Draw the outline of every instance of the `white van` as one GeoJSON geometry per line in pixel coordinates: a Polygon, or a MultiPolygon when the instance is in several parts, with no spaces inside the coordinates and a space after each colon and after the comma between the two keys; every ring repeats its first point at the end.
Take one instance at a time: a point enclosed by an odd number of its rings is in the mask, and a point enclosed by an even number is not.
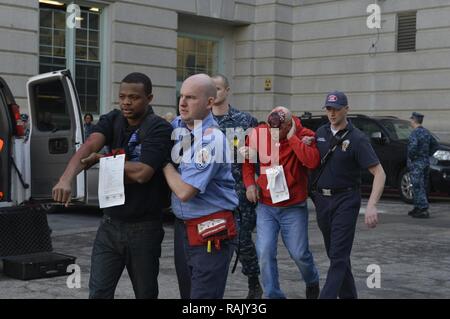
{"type": "MultiPolygon", "coordinates": [[[[0,78],[0,142],[1,146],[0,151],[0,207],[25,204],[29,202],[39,203],[45,208],[49,209],[56,204],[52,200],[52,189],[62,174],[71,157],[84,141],[83,123],[78,96],[69,70],[62,70],[34,76],[27,83],[27,91],[29,107],[29,119],[25,129],[19,109],[9,88],[4,80],[0,78]]],[[[80,173],[74,182],[72,189],[73,204],[92,205],[98,206],[97,184],[98,178],[98,165],[85,172],[80,173]]]]}

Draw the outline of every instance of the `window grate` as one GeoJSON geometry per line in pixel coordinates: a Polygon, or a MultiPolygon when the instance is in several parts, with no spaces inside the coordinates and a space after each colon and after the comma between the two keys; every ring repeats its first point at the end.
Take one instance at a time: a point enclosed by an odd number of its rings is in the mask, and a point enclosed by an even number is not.
{"type": "Polygon", "coordinates": [[[177,81],[181,82],[191,75],[199,73],[204,73],[212,75],[218,72],[218,50],[219,42],[215,40],[211,40],[185,36],[178,36],[177,43],[177,81]]]}

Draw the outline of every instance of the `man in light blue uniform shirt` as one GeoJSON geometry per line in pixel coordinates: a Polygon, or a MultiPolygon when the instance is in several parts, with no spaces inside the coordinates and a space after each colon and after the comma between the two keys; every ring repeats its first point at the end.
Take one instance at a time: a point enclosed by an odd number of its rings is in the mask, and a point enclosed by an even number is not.
{"type": "MultiPolygon", "coordinates": [[[[183,202],[175,193],[172,193],[172,209],[177,218],[184,220],[201,217],[210,214],[223,210],[234,210],[237,204],[235,200],[236,196],[234,189],[235,182],[232,175],[230,165],[230,153],[228,147],[225,143],[225,137],[221,131],[217,129],[217,124],[210,113],[202,122],[202,125],[197,126],[192,132],[185,130],[178,130],[181,132],[188,132],[195,137],[199,135],[199,140],[195,141],[189,149],[188,157],[185,156],[178,168],[182,180],[195,188],[199,191],[191,200],[183,202]],[[210,163],[197,161],[202,151],[209,153],[202,156],[212,156],[206,159],[210,163]],[[224,154],[220,157],[216,152],[222,149],[224,154]],[[215,147],[221,142],[222,146],[215,147]]],[[[177,128],[188,128],[179,116],[171,123],[177,133],[177,128]]],[[[176,139],[175,143],[181,143],[182,139],[185,135],[181,135],[180,140],[176,139]]]]}
{"type": "Polygon", "coordinates": [[[231,170],[230,155],[225,135],[217,128],[217,124],[212,117],[211,110],[216,94],[216,88],[210,77],[205,74],[197,74],[186,79],[181,88],[179,107],[180,115],[171,123],[175,130],[171,137],[175,140],[175,146],[172,152],[172,160],[178,163],[178,156],[182,159],[177,169],[172,163],[167,164],[163,170],[168,184],[172,191],[172,210],[176,216],[174,245],[175,253],[175,263],[181,298],[186,299],[218,299],[223,298],[229,266],[233,252],[233,243],[227,239],[220,241],[220,245],[214,245],[210,247],[206,244],[197,246],[191,245],[188,240],[186,223],[201,217],[207,217],[212,214],[225,211],[232,212],[238,204],[238,199],[234,189],[234,181],[231,170]]]}

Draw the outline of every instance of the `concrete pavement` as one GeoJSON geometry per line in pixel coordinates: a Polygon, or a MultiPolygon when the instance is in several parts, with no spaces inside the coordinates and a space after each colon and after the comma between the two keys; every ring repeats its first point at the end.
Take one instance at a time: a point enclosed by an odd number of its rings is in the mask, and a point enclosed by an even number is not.
{"type": "MultiPolygon", "coordinates": [[[[432,202],[430,210],[431,218],[426,220],[416,219],[407,216],[407,211],[412,208],[396,199],[382,199],[378,207],[381,213],[379,227],[370,231],[364,224],[364,216],[360,214],[352,255],[352,266],[360,298],[450,298],[450,201],[440,200],[432,202]],[[366,282],[371,273],[365,272],[371,263],[380,266],[380,288],[368,288],[366,282]]],[[[87,298],[91,251],[96,229],[101,216],[93,210],[82,213],[71,211],[48,215],[49,224],[53,230],[52,238],[55,252],[77,256],[77,263],[81,268],[81,289],[69,289],[66,284],[67,277],[58,277],[28,281],[22,281],[10,278],[0,272],[0,298],[87,298]]],[[[179,298],[176,275],[173,262],[173,228],[170,222],[165,224],[166,233],[163,245],[159,280],[160,286],[160,298],[179,298]]],[[[304,298],[305,286],[294,263],[290,258],[280,239],[279,241],[278,260],[281,286],[288,298],[304,298]]],[[[322,238],[315,219],[314,205],[310,204],[310,220],[309,224],[310,246],[320,273],[322,286],[325,280],[329,262],[325,252],[322,238]]],[[[240,263],[235,273],[229,274],[225,298],[245,298],[247,291],[247,279],[240,273],[240,263]]],[[[116,298],[135,298],[128,275],[125,270],[116,291],[116,298]]]]}

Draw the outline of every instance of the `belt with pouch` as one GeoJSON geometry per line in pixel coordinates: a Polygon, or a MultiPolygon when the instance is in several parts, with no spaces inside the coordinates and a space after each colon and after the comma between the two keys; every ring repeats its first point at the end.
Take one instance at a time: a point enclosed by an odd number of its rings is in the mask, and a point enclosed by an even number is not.
{"type": "Polygon", "coordinates": [[[211,253],[211,243],[214,243],[217,250],[220,250],[220,243],[222,240],[231,239],[237,236],[237,230],[234,216],[232,211],[220,211],[208,215],[183,221],[186,226],[186,230],[188,241],[191,246],[200,246],[207,245],[207,251],[211,253]]]}
{"type": "Polygon", "coordinates": [[[352,187],[336,188],[331,188],[327,189],[323,188],[318,188],[316,191],[320,194],[324,196],[331,196],[333,195],[351,191],[358,190],[359,188],[359,186],[350,186],[352,187]]]}

